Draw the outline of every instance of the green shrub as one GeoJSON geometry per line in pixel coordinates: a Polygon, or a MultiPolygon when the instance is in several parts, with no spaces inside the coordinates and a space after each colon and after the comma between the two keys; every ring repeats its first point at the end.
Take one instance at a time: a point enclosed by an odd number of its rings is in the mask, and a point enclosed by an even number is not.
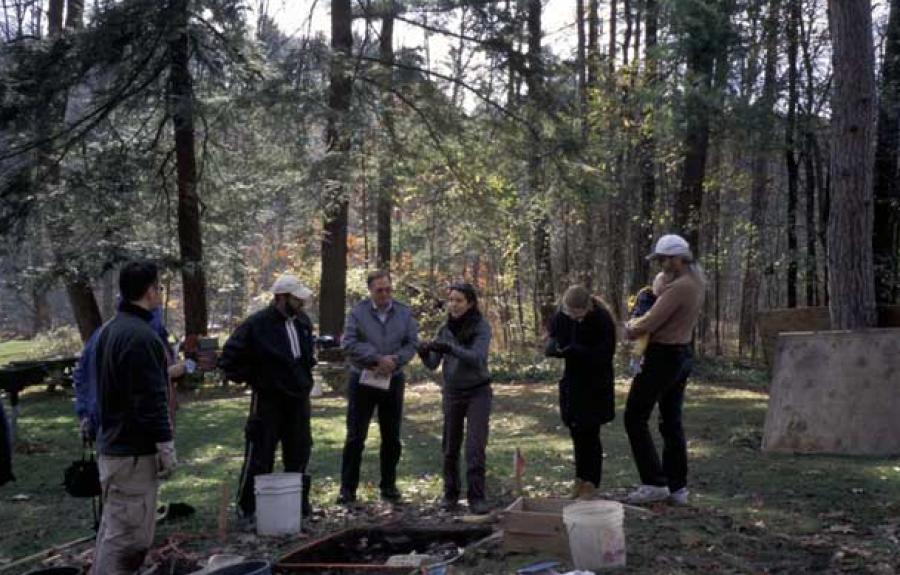
{"type": "Polygon", "coordinates": [[[31,340],[31,345],[27,351],[26,359],[40,359],[78,355],[84,344],[76,327],[70,326],[63,326],[39,334],[31,340]]]}

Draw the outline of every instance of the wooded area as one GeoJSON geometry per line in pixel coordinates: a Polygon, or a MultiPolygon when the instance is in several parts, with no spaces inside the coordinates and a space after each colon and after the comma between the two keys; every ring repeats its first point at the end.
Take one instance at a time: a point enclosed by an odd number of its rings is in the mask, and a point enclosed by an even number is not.
{"type": "Polygon", "coordinates": [[[339,334],[348,300],[362,294],[365,271],[389,266],[414,304],[426,310],[451,279],[466,278],[478,287],[503,349],[532,342],[565,286],[582,281],[607,300],[621,320],[629,295],[648,283],[650,242],[663,233],[680,232],[690,241],[711,281],[697,344],[704,354],[757,355],[756,312],[765,308],[830,305],[834,328],[874,326],[877,305],[897,302],[900,196],[897,179],[900,120],[900,2],[826,2],[818,0],[591,0],[331,1],[330,34],[314,31],[316,2],[290,2],[277,9],[268,0],[4,0],[0,59],[1,329],[6,337],[30,336],[75,321],[83,338],[113,312],[115,269],[128,258],[147,257],[165,263],[168,321],[177,333],[200,334],[232,328],[277,273],[291,268],[316,291],[320,333],[339,334]],[[282,25],[285,11],[304,15],[299,31],[282,25]],[[567,22],[562,29],[547,30],[548,17],[567,22]]]}

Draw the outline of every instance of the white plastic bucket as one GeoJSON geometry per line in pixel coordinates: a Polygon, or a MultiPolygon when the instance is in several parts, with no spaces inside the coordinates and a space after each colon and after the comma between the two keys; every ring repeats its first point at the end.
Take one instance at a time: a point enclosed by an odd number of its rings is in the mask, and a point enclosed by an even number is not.
{"type": "Polygon", "coordinates": [[[594,571],[624,567],[626,563],[626,555],[625,538],[623,526],[624,512],[623,506],[619,502],[598,500],[575,503],[567,506],[563,509],[563,520],[567,528],[570,550],[576,569],[594,571]]]}
{"type": "Polygon", "coordinates": [[[256,529],[258,535],[275,535],[294,534],[299,533],[301,525],[302,473],[274,473],[254,476],[254,487],[256,503],[256,529]]]}

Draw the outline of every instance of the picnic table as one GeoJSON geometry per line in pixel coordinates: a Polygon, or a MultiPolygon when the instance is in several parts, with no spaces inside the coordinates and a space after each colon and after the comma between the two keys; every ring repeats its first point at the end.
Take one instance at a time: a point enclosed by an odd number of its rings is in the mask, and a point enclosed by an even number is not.
{"type": "Polygon", "coordinates": [[[21,391],[30,386],[43,385],[48,378],[52,378],[50,385],[52,389],[57,383],[71,382],[70,375],[78,361],[78,357],[73,356],[69,357],[53,358],[39,360],[15,361],[0,367],[0,388],[8,394],[11,414],[10,420],[12,437],[15,438],[17,426],[17,420],[20,412],[19,403],[19,395],[21,391]]]}

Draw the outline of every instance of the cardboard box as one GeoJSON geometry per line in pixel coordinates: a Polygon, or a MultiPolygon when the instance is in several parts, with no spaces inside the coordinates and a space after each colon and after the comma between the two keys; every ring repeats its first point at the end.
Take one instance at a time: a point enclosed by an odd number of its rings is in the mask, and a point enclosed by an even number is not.
{"type": "Polygon", "coordinates": [[[519,497],[504,511],[501,521],[503,532],[503,547],[505,552],[532,553],[554,557],[570,562],[570,552],[567,532],[562,516],[563,508],[573,503],[571,499],[545,498],[529,498],[519,497]]]}

